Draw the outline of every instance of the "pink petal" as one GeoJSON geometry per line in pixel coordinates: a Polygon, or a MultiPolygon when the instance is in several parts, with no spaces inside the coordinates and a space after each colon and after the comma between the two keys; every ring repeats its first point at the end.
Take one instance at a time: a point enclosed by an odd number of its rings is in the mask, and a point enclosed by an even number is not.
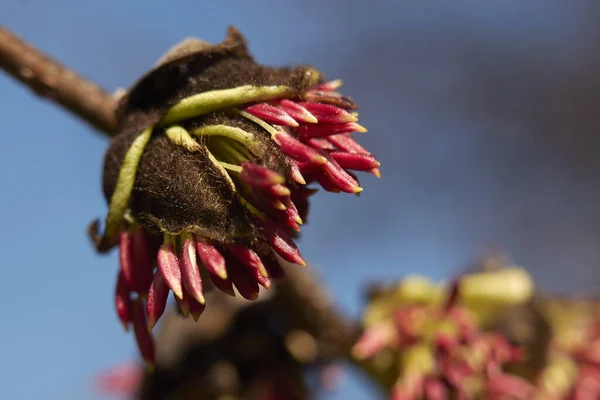
{"type": "Polygon", "coordinates": [[[209,276],[214,286],[219,290],[233,297],[235,297],[235,292],[234,292],[231,278],[229,275],[226,279],[222,279],[216,275],[210,274],[209,276]]]}
{"type": "Polygon", "coordinates": [[[366,128],[359,124],[354,122],[347,122],[349,123],[331,124],[323,124],[323,123],[312,125],[303,125],[296,128],[294,130],[301,139],[310,138],[324,138],[333,135],[354,132],[367,132],[366,128]]]}
{"type": "Polygon", "coordinates": [[[446,353],[448,352],[458,344],[457,340],[451,336],[447,334],[442,333],[438,333],[435,337],[434,343],[437,347],[438,351],[446,353]]]}
{"type": "Polygon", "coordinates": [[[285,183],[285,178],[278,173],[268,168],[264,167],[248,162],[242,162],[242,170],[240,174],[240,179],[251,186],[267,186],[285,183]]]}
{"type": "Polygon", "coordinates": [[[280,148],[283,153],[292,158],[298,161],[304,162],[308,162],[316,164],[323,164],[327,162],[327,159],[325,158],[314,149],[304,144],[286,132],[280,131],[273,136],[275,142],[280,148]]]}
{"type": "Polygon", "coordinates": [[[292,212],[288,209],[282,211],[276,210],[272,210],[274,211],[267,213],[279,226],[292,229],[299,232],[301,229],[298,223],[294,220],[290,214],[292,212]]]}
{"type": "Polygon", "coordinates": [[[134,302],[133,311],[133,325],[138,347],[143,358],[149,366],[153,367],[155,356],[155,347],[153,339],[148,329],[146,320],[145,309],[142,299],[138,297],[134,302]]]}
{"type": "Polygon", "coordinates": [[[291,200],[290,196],[285,196],[287,197],[283,197],[281,201],[282,201],[286,208],[286,212],[290,217],[293,220],[298,224],[302,224],[303,222],[301,217],[300,216],[295,204],[291,200]]]}
{"type": "Polygon", "coordinates": [[[193,240],[187,237],[184,241],[181,252],[181,271],[183,284],[187,292],[197,301],[201,303],[205,303],[205,299],[203,293],[202,281],[197,262],[195,244],[193,240]]]}
{"type": "Polygon", "coordinates": [[[280,184],[275,184],[277,185],[268,186],[263,188],[263,192],[271,196],[286,196],[291,194],[291,192],[289,188],[285,186],[280,184]]]}
{"type": "Polygon", "coordinates": [[[318,122],[317,118],[313,115],[305,108],[299,104],[291,100],[287,99],[283,99],[281,100],[277,100],[273,102],[275,106],[279,108],[290,116],[297,121],[307,123],[316,123],[318,122]]]}
{"type": "MultiPolygon", "coordinates": [[[[350,134],[346,132],[346,134],[333,135],[326,138],[328,140],[341,150],[347,152],[353,153],[357,153],[370,154],[369,152],[356,142],[354,140],[350,134]]],[[[382,176],[379,168],[375,168],[369,171],[378,178],[382,176]]]]}
{"type": "Polygon", "coordinates": [[[280,228],[271,221],[266,218],[263,221],[263,232],[267,241],[274,251],[278,254],[285,260],[292,263],[305,266],[306,262],[302,258],[300,253],[297,247],[291,238],[280,228]]]}
{"type": "Polygon", "coordinates": [[[334,91],[338,89],[338,88],[342,86],[342,81],[338,79],[339,80],[335,80],[322,83],[314,87],[312,90],[323,91],[334,91]]]}
{"type": "Polygon", "coordinates": [[[591,400],[600,398],[600,371],[596,366],[588,365],[580,368],[576,382],[570,400],[591,400]]]}
{"type": "Polygon", "coordinates": [[[331,143],[325,139],[321,138],[310,138],[304,141],[313,148],[321,150],[334,151],[336,150],[336,147],[331,143]]]}
{"type": "Polygon", "coordinates": [[[269,123],[272,123],[278,125],[295,127],[299,125],[292,117],[283,110],[279,108],[265,103],[256,104],[246,108],[245,111],[269,123]]]}
{"type": "Polygon", "coordinates": [[[337,185],[329,179],[329,177],[325,175],[322,171],[317,171],[306,176],[308,179],[313,180],[319,183],[319,184],[325,191],[335,193],[340,193],[341,191],[337,185]]]}
{"type": "Polygon", "coordinates": [[[252,275],[256,277],[261,276],[264,278],[268,278],[268,273],[261,259],[256,252],[242,245],[235,244],[227,246],[228,249],[235,258],[248,268],[252,275]]]}
{"type": "Polygon", "coordinates": [[[190,306],[190,300],[192,300],[193,299],[190,294],[185,291],[184,289],[182,298],[177,298],[179,297],[174,296],[174,298],[181,312],[184,317],[188,317],[189,316],[190,306]]]}
{"type": "Polygon", "coordinates": [[[405,373],[401,381],[395,384],[392,390],[390,400],[418,400],[422,398],[423,394],[423,388],[424,378],[421,373],[409,372],[410,373],[405,373]]]}
{"type": "Polygon", "coordinates": [[[115,293],[115,304],[118,316],[125,330],[128,331],[129,324],[132,320],[132,302],[131,302],[129,289],[126,286],[122,271],[118,275],[116,288],[115,293]]]}
{"type": "Polygon", "coordinates": [[[340,124],[357,121],[356,117],[342,108],[329,104],[310,102],[301,102],[300,104],[318,119],[319,123],[340,124]]]}
{"type": "Polygon", "coordinates": [[[339,134],[328,136],[327,139],[329,141],[341,150],[347,152],[354,153],[358,153],[371,154],[359,144],[355,141],[349,133],[339,134]]]}
{"type": "Polygon", "coordinates": [[[600,364],[600,340],[591,340],[584,348],[580,349],[577,353],[578,358],[587,362],[594,364],[600,364]]]}
{"type": "Polygon", "coordinates": [[[158,270],[155,274],[148,293],[146,308],[146,313],[148,317],[148,329],[152,329],[163,314],[165,310],[168,298],[169,289],[164,281],[161,273],[158,270]]]}
{"type": "Polygon", "coordinates": [[[266,210],[266,212],[270,212],[274,210],[280,211],[284,211],[286,208],[285,204],[280,200],[271,196],[271,194],[257,188],[253,188],[250,194],[250,198],[247,198],[254,206],[262,210],[266,210]]]}
{"type": "Polygon", "coordinates": [[[127,231],[122,231],[119,237],[119,255],[120,269],[123,276],[124,283],[130,290],[135,291],[136,287],[134,279],[133,261],[132,250],[132,238],[131,233],[127,231]]]}
{"type": "Polygon", "coordinates": [[[193,318],[195,322],[197,322],[204,311],[206,306],[203,304],[196,301],[192,298],[190,298],[189,305],[189,311],[193,318]]]}
{"type": "Polygon", "coordinates": [[[200,259],[206,269],[211,275],[215,275],[219,277],[223,280],[227,278],[227,272],[226,268],[225,259],[217,249],[210,244],[197,241],[196,244],[197,255],[200,259]]]}
{"type": "Polygon", "coordinates": [[[462,387],[466,379],[473,374],[473,370],[463,363],[458,362],[454,362],[450,359],[446,359],[442,364],[442,370],[444,377],[453,387],[458,389],[462,387]]]}
{"type": "Polygon", "coordinates": [[[302,185],[306,185],[306,181],[301,172],[297,164],[297,163],[292,161],[290,165],[291,169],[290,174],[292,179],[296,182],[302,185]]]}
{"type": "Polygon", "coordinates": [[[284,270],[277,259],[276,259],[274,255],[270,254],[268,255],[263,255],[261,258],[268,272],[270,277],[274,280],[279,280],[284,279],[286,275],[284,270]]]}
{"type": "Polygon", "coordinates": [[[349,193],[360,193],[363,189],[359,185],[357,181],[345,171],[339,165],[331,156],[327,156],[329,162],[323,166],[322,171],[325,176],[336,186],[342,191],[349,193]]]}
{"type": "Polygon", "coordinates": [[[248,300],[257,300],[259,293],[259,287],[256,281],[249,274],[249,270],[248,272],[241,263],[234,258],[228,258],[227,262],[232,282],[242,297],[248,300]]]}
{"type": "Polygon", "coordinates": [[[139,388],[143,378],[143,371],[137,363],[129,363],[112,367],[107,371],[102,373],[96,377],[96,385],[98,389],[102,394],[131,396],[135,395],[139,388]]]}
{"type": "Polygon", "coordinates": [[[426,400],[447,400],[449,395],[448,390],[445,386],[440,380],[436,379],[427,379],[424,384],[424,392],[426,400]]]}
{"type": "Polygon", "coordinates": [[[180,265],[177,257],[173,248],[173,244],[169,243],[161,246],[158,253],[158,268],[162,275],[167,286],[174,292],[175,296],[181,299],[183,296],[182,281],[180,265]]]}
{"type": "Polygon", "coordinates": [[[488,392],[493,395],[501,395],[514,399],[526,400],[531,399],[534,392],[535,392],[535,388],[529,381],[515,375],[511,375],[504,373],[500,373],[489,380],[488,385],[488,392]]]}
{"type": "Polygon", "coordinates": [[[360,337],[356,343],[352,351],[354,356],[360,359],[367,359],[373,357],[383,349],[393,343],[396,333],[393,326],[387,323],[379,323],[368,328],[360,337]]]}
{"type": "Polygon", "coordinates": [[[380,163],[371,155],[358,153],[352,153],[335,151],[330,153],[331,156],[342,168],[363,171],[367,171],[379,167],[380,163]]]}
{"type": "Polygon", "coordinates": [[[318,164],[306,162],[295,162],[296,166],[297,165],[299,170],[304,174],[309,174],[320,170],[323,164],[318,164]]]}
{"type": "Polygon", "coordinates": [[[304,187],[297,187],[292,194],[292,199],[298,211],[300,217],[304,222],[307,218],[309,207],[309,197],[318,191],[317,189],[312,189],[304,187]]]}
{"type": "Polygon", "coordinates": [[[144,229],[140,227],[137,227],[132,234],[132,249],[133,271],[133,277],[138,293],[145,295],[148,290],[153,278],[153,264],[151,260],[150,253],[149,239],[144,229]]]}

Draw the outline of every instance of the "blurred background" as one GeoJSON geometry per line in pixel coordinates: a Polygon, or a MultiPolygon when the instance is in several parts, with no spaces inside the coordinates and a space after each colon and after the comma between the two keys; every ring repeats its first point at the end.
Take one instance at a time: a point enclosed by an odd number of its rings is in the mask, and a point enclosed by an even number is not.
{"type": "MultiPolygon", "coordinates": [[[[321,193],[316,196],[300,246],[306,259],[315,266],[346,314],[357,316],[362,308],[362,295],[366,282],[396,279],[408,273],[421,273],[436,279],[452,276],[490,249],[505,249],[516,264],[527,267],[543,289],[566,293],[591,293],[600,289],[600,138],[600,74],[600,3],[593,0],[414,2],[390,0],[366,1],[164,1],[144,0],[85,2],[73,0],[3,0],[0,5],[0,23],[109,90],[128,86],[166,50],[184,37],[195,36],[215,43],[223,40],[227,26],[233,24],[246,35],[257,61],[273,65],[311,63],[331,78],[343,78],[342,92],[360,104],[361,121],[370,131],[358,140],[382,161],[382,179],[361,175],[364,191],[360,197],[321,193]]],[[[1,131],[0,162],[1,271],[0,378],[3,399],[99,399],[91,380],[99,371],[137,356],[132,335],[124,334],[113,312],[112,297],[117,265],[116,252],[105,258],[95,254],[84,232],[88,223],[107,212],[100,185],[102,158],[109,141],[52,104],[37,97],[0,72],[1,131]]],[[[349,372],[339,391],[327,396],[332,399],[372,399],[367,383],[349,372]]]]}

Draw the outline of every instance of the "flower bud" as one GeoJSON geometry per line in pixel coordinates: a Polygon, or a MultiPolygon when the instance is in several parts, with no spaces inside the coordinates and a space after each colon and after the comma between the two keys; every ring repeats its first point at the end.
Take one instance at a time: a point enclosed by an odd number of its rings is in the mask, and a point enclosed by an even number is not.
{"type": "Polygon", "coordinates": [[[154,325],[164,309],[165,287],[172,291],[180,307],[199,317],[205,299],[200,272],[204,268],[216,288],[233,295],[233,285],[246,299],[256,299],[259,285],[269,289],[272,277],[280,277],[282,270],[273,260],[273,251],[290,263],[306,264],[293,240],[306,216],[311,190],[304,187],[313,182],[320,183],[326,190],[356,193],[362,190],[357,180],[347,169],[372,170],[380,164],[351,140],[351,131],[366,131],[357,121],[352,100],[335,92],[342,82],[325,82],[320,72],[311,67],[276,68],[259,65],[248,52],[246,39],[231,27],[224,42],[213,46],[191,40],[172,50],[157,66],[142,77],[121,99],[117,111],[118,131],[105,154],[103,188],[109,209],[103,234],[93,236],[98,250],[104,253],[119,243],[122,276],[126,287],[142,299],[148,296],[147,310],[150,325],[154,325]],[[310,171],[305,175],[298,163],[310,163],[310,171]],[[339,147],[331,137],[344,135],[339,147]],[[320,146],[316,139],[329,143],[327,149],[320,146]]]}

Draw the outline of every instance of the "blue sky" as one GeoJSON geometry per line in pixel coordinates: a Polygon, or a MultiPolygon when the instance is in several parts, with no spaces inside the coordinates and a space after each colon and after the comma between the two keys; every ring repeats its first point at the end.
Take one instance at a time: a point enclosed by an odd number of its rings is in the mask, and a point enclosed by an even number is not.
{"type": "MultiPolygon", "coordinates": [[[[600,256],[594,239],[568,240],[569,235],[587,229],[598,239],[597,218],[588,218],[599,197],[591,179],[574,181],[550,160],[535,158],[527,127],[514,120],[493,121],[472,111],[463,92],[469,90],[471,71],[465,61],[474,55],[493,60],[491,69],[501,76],[514,70],[503,57],[508,54],[513,61],[534,55],[561,70],[576,70],[576,55],[584,50],[591,25],[586,23],[585,10],[562,2],[468,1],[460,4],[392,1],[293,1],[219,2],[141,0],[88,2],[77,0],[4,0],[0,9],[0,23],[109,90],[129,85],[171,45],[190,35],[214,42],[222,41],[226,27],[233,23],[249,38],[252,53],[263,63],[276,65],[310,63],[322,69],[329,77],[346,79],[344,92],[361,104],[361,122],[371,130],[360,140],[383,161],[383,178],[362,177],[364,192],[360,197],[324,194],[316,196],[310,219],[300,243],[305,258],[315,265],[345,311],[356,316],[361,308],[360,287],[365,282],[398,278],[409,271],[443,279],[494,245],[507,248],[517,262],[528,266],[545,287],[560,290],[592,290],[598,285],[599,276],[589,265],[600,256]],[[567,238],[545,235],[560,227],[567,238]]],[[[108,141],[72,116],[37,97],[0,72],[1,135],[0,158],[0,214],[4,229],[0,230],[1,269],[0,382],[4,399],[95,400],[91,382],[93,374],[136,355],[132,338],[121,331],[112,308],[113,284],[117,266],[116,254],[97,256],[84,235],[87,224],[107,212],[100,185],[102,158],[108,141]]],[[[335,398],[356,399],[370,398],[365,386],[351,375],[335,398]]]]}

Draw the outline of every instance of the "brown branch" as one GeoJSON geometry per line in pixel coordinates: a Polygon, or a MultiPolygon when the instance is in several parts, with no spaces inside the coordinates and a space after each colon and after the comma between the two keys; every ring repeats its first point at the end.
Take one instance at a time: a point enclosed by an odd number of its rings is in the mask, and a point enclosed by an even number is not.
{"type": "Polygon", "coordinates": [[[293,316],[294,320],[310,333],[314,335],[320,345],[319,353],[328,358],[351,359],[351,349],[359,334],[359,329],[358,325],[348,320],[338,311],[329,294],[316,275],[311,269],[301,268],[295,265],[286,265],[286,272],[287,278],[278,284],[274,298],[279,303],[293,316]]]}
{"type": "MultiPolygon", "coordinates": [[[[215,290],[207,292],[207,307],[199,324],[172,311],[166,315],[157,342],[157,356],[155,373],[146,376],[137,400],[155,400],[173,397],[182,398],[196,398],[199,393],[205,394],[203,398],[216,398],[220,396],[245,394],[241,397],[247,400],[255,397],[247,396],[253,385],[272,375],[274,371],[286,371],[286,377],[293,381],[302,382],[303,371],[310,367],[316,370],[325,363],[348,360],[354,363],[367,372],[377,372],[366,363],[360,363],[350,358],[350,350],[359,332],[358,327],[345,319],[336,311],[330,296],[310,268],[302,268],[295,265],[284,265],[288,279],[279,282],[274,292],[265,292],[259,300],[249,303],[239,298],[233,298],[215,290]],[[293,333],[304,333],[315,342],[296,341],[297,346],[293,349],[293,333]]],[[[290,399],[305,399],[307,394],[295,396],[288,393],[290,399]]],[[[303,384],[296,388],[300,392],[307,389],[303,384]]],[[[383,382],[377,377],[373,378],[378,382],[383,382]]]]}
{"type": "Polygon", "coordinates": [[[4,70],[30,88],[33,92],[54,102],[71,112],[101,131],[110,135],[114,131],[116,123],[114,110],[116,105],[111,95],[97,85],[79,75],[72,70],[45,55],[4,28],[0,27],[0,69],[4,70]]]}

